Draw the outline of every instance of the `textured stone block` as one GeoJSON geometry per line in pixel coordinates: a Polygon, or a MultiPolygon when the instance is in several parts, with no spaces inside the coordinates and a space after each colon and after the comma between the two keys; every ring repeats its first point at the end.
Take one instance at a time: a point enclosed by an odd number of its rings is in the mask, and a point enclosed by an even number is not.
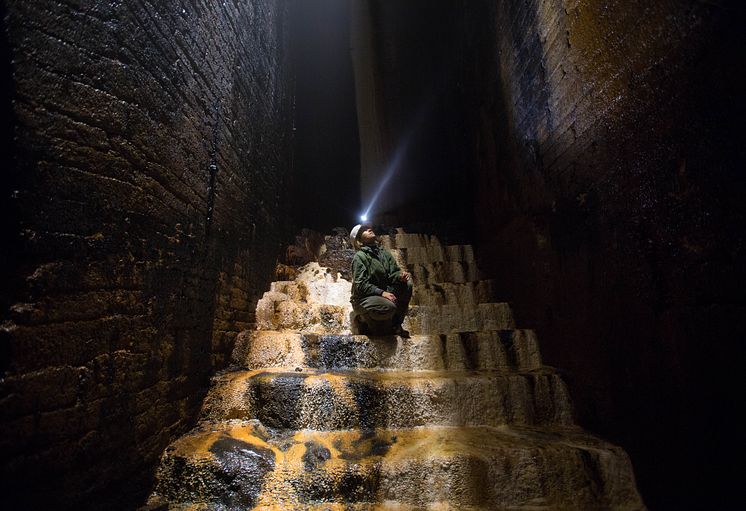
{"type": "MultiPolygon", "coordinates": [[[[312,263],[301,269],[294,281],[277,281],[257,304],[257,330],[240,333],[233,355],[234,364],[248,368],[216,376],[201,411],[203,429],[177,441],[164,454],[151,504],[177,506],[185,502],[210,508],[215,502],[239,502],[256,508],[310,509],[441,509],[480,510],[531,507],[643,509],[627,459],[622,451],[582,433],[573,421],[571,403],[564,383],[556,371],[542,364],[535,332],[516,329],[509,304],[491,302],[492,282],[463,280],[464,274],[446,275],[459,281],[434,282],[432,273],[414,282],[415,305],[411,305],[404,325],[413,335],[408,337],[349,335],[349,284],[312,263]],[[599,487],[585,491],[590,479],[599,487]],[[370,452],[357,452],[370,441],[370,452]],[[530,431],[519,426],[542,427],[530,431]]],[[[406,235],[400,230],[395,239],[407,248],[392,248],[402,260],[421,248],[419,257],[442,260],[429,267],[443,269],[442,258],[473,259],[471,247],[441,247],[434,237],[406,235]]],[[[458,268],[476,267],[458,262],[458,268]]]]}
{"type": "Polygon", "coordinates": [[[46,1],[10,1],[3,10],[9,78],[13,150],[6,197],[14,214],[4,242],[18,258],[2,301],[11,307],[2,335],[9,349],[3,356],[0,414],[11,424],[43,413],[44,432],[26,427],[7,432],[16,444],[28,447],[0,464],[0,477],[13,487],[18,480],[29,490],[23,496],[7,495],[10,508],[109,506],[108,497],[125,507],[136,507],[144,485],[133,473],[147,480],[148,468],[167,441],[196,415],[198,397],[184,400],[184,392],[195,396],[233,349],[231,340],[252,322],[255,303],[271,278],[288,213],[283,203],[290,162],[290,88],[284,1],[242,3],[169,0],[160,2],[93,3],[46,1]],[[124,434],[117,422],[134,424],[137,435],[124,434]],[[160,383],[166,386],[154,394],[140,394],[160,383]],[[60,460],[71,456],[64,471],[60,460]],[[142,407],[152,397],[150,412],[142,407]],[[49,376],[70,373],[69,379],[49,376]]]}
{"type": "Polygon", "coordinates": [[[540,369],[542,365],[535,333],[529,330],[502,330],[448,334],[414,335],[409,338],[394,336],[372,337],[363,335],[298,333],[293,331],[246,331],[239,335],[233,355],[233,362],[248,369],[272,368],[312,368],[328,370],[352,369],[408,370],[417,371],[448,370],[540,369]]]}
{"type": "Polygon", "coordinates": [[[385,429],[368,432],[349,431],[329,432],[302,431],[292,437],[275,434],[254,421],[227,424],[211,431],[200,431],[181,439],[166,452],[159,473],[159,484],[151,501],[213,506],[242,495],[259,509],[281,508],[299,511],[330,509],[370,510],[383,505],[388,509],[406,510],[423,509],[484,511],[503,508],[591,509],[596,507],[633,510],[644,509],[632,479],[629,460],[621,449],[577,431],[550,432],[524,428],[432,428],[412,430],[385,429]],[[233,460],[240,451],[249,462],[242,466],[233,460]],[[230,487],[240,481],[253,481],[252,485],[230,487]]]}
{"type": "Polygon", "coordinates": [[[236,373],[219,380],[204,403],[203,416],[206,420],[257,419],[267,427],[296,430],[301,429],[325,430],[386,427],[405,428],[440,425],[497,425],[501,424],[546,425],[573,425],[569,397],[562,381],[556,374],[540,370],[529,372],[495,371],[487,373],[465,373],[442,371],[434,373],[418,372],[403,372],[345,371],[327,372],[311,369],[287,372],[266,369],[236,373]]]}

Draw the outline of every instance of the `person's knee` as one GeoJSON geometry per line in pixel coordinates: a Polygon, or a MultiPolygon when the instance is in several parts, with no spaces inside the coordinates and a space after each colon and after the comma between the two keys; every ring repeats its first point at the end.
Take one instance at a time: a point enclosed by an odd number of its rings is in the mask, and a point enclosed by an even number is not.
{"type": "Polygon", "coordinates": [[[383,299],[365,308],[368,316],[377,321],[389,319],[395,314],[396,307],[394,303],[385,299],[383,299]]]}
{"type": "Polygon", "coordinates": [[[396,309],[392,307],[384,310],[375,310],[369,311],[368,316],[372,319],[377,321],[381,321],[390,320],[394,315],[396,309]]]}

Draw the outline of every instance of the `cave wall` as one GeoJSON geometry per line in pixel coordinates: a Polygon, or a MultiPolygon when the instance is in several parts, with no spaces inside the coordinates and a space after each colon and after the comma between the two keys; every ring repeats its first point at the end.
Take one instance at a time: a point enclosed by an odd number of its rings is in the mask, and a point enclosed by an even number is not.
{"type": "Polygon", "coordinates": [[[482,49],[482,65],[474,75],[480,100],[474,121],[475,209],[481,261],[516,311],[518,324],[538,329],[546,362],[562,369],[570,385],[581,424],[622,445],[631,456],[642,493],[651,509],[700,509],[735,503],[730,441],[735,430],[729,417],[739,389],[734,361],[740,358],[744,336],[744,193],[744,55],[740,38],[744,10],[734,2],[573,0],[495,1],[484,13],[490,25],[480,29],[492,48],[482,49]]]}
{"type": "Polygon", "coordinates": [[[236,334],[252,322],[255,303],[270,281],[280,245],[288,236],[286,198],[291,162],[291,103],[284,0],[224,1],[183,0],[123,2],[32,1],[10,0],[4,4],[3,65],[14,90],[3,105],[10,118],[4,132],[13,137],[3,175],[2,325],[0,329],[0,433],[2,502],[26,510],[54,503],[55,508],[131,508],[143,500],[154,465],[168,441],[186,429],[195,417],[211,373],[226,365],[236,334]]]}
{"type": "Polygon", "coordinates": [[[651,509],[697,509],[732,505],[736,497],[731,443],[737,432],[731,416],[739,397],[738,366],[746,331],[744,295],[744,167],[745,64],[741,38],[745,9],[736,1],[665,0],[660,2],[609,0],[453,0],[394,2],[364,1],[361,55],[357,55],[358,102],[365,93],[360,143],[373,164],[362,166],[363,201],[385,173],[384,165],[396,160],[398,147],[408,147],[374,220],[447,235],[449,224],[476,242],[481,266],[495,279],[499,297],[512,303],[519,325],[538,330],[546,362],[559,368],[570,386],[581,425],[623,446],[631,457],[642,493],[651,509]]]}

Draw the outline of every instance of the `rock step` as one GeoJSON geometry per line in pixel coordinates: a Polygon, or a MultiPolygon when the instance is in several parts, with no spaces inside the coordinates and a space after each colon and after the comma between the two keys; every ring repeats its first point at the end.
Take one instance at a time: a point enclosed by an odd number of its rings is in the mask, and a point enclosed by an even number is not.
{"type": "Polygon", "coordinates": [[[408,262],[404,264],[409,272],[413,274],[415,285],[435,284],[448,282],[455,283],[462,283],[478,281],[483,279],[481,272],[477,268],[475,263],[463,262],[437,262],[425,264],[415,263],[408,262]]]}
{"type": "Polygon", "coordinates": [[[234,363],[248,369],[273,368],[311,368],[327,370],[356,369],[409,370],[444,370],[541,369],[542,362],[535,333],[531,330],[501,330],[433,335],[413,335],[410,339],[396,336],[378,337],[345,334],[333,335],[323,335],[285,331],[244,331],[238,336],[232,357],[234,363]]]}
{"type": "MultiPolygon", "coordinates": [[[[412,334],[441,334],[512,329],[516,327],[510,306],[506,303],[480,303],[465,306],[455,305],[410,305],[408,313],[403,325],[412,334]]],[[[292,301],[285,294],[275,293],[268,302],[266,293],[264,298],[258,302],[256,313],[256,321],[258,330],[290,330],[321,334],[350,334],[350,321],[351,305],[338,305],[314,304],[292,301]]]]}
{"type": "Polygon", "coordinates": [[[490,302],[463,306],[457,305],[410,305],[408,313],[403,325],[411,334],[431,334],[486,331],[515,329],[515,323],[512,311],[508,303],[498,303],[490,302]]]}
{"type": "Polygon", "coordinates": [[[438,245],[440,244],[421,247],[396,248],[401,254],[402,260],[407,264],[429,264],[441,262],[462,262],[469,263],[473,265],[475,261],[472,246],[470,245],[438,245]]]}
{"type": "Polygon", "coordinates": [[[361,428],[407,428],[431,425],[447,425],[451,426],[519,424],[524,425],[572,425],[572,411],[567,389],[559,376],[547,367],[543,370],[518,372],[514,371],[457,372],[439,371],[428,372],[334,371],[327,372],[311,369],[296,371],[271,370],[237,371],[217,376],[203,406],[202,415],[206,420],[257,419],[268,427],[293,430],[300,429],[331,430],[361,428]]]}
{"type": "Polygon", "coordinates": [[[256,325],[259,330],[291,330],[295,331],[321,334],[328,333],[350,333],[350,316],[352,309],[351,304],[342,305],[312,304],[290,300],[286,295],[279,293],[270,294],[266,293],[264,297],[258,302],[255,315],[256,325]]]}
{"type": "Polygon", "coordinates": [[[445,282],[416,285],[413,290],[412,305],[459,305],[464,306],[492,302],[494,295],[494,281],[490,280],[479,280],[479,281],[460,283],[445,282]]]}
{"type": "MultiPolygon", "coordinates": [[[[336,282],[276,281],[271,283],[270,291],[265,292],[259,304],[260,309],[265,302],[278,302],[287,300],[298,303],[316,304],[345,306],[349,304],[351,289],[350,283],[340,278],[336,282]]],[[[457,283],[449,282],[417,283],[413,289],[412,305],[457,305],[464,306],[489,302],[493,299],[494,280],[479,280],[478,281],[457,283]]]]}
{"type": "MultiPolygon", "coordinates": [[[[495,510],[476,506],[452,505],[448,502],[431,502],[424,506],[407,504],[391,500],[387,500],[379,503],[322,502],[314,503],[297,503],[284,502],[280,505],[276,504],[258,505],[249,509],[252,511],[493,511],[495,510]]],[[[149,505],[138,511],[227,511],[237,509],[243,510],[248,508],[240,507],[236,508],[222,503],[210,502],[169,504],[166,500],[154,494],[149,501],[149,505]]],[[[542,506],[510,507],[511,511],[554,511],[553,508],[542,506]]]]}
{"type": "Polygon", "coordinates": [[[152,500],[169,503],[172,509],[281,509],[285,510],[334,509],[456,509],[463,510],[530,509],[575,510],[598,509],[639,510],[644,508],[636,488],[629,459],[621,449],[578,430],[539,430],[527,428],[499,427],[390,429],[324,432],[308,431],[277,432],[252,421],[231,423],[185,435],[166,449],[158,471],[158,483],[152,500]]]}
{"type": "Polygon", "coordinates": [[[265,293],[263,298],[272,298],[277,293],[288,296],[286,299],[298,302],[335,305],[345,305],[349,304],[352,283],[340,277],[334,276],[323,267],[314,262],[303,267],[296,281],[276,281],[271,283],[269,291],[265,293]]]}
{"type": "MultiPolygon", "coordinates": [[[[292,504],[284,503],[281,511],[426,511],[492,511],[479,507],[458,505],[454,506],[447,502],[438,502],[428,503],[426,507],[409,505],[394,501],[385,501],[378,504],[370,503],[325,502],[313,504],[292,504]]],[[[263,505],[254,508],[250,511],[278,511],[277,505],[263,505]]],[[[525,509],[526,511],[549,510],[549,508],[531,506],[524,508],[511,508],[511,510],[520,510],[525,509]]]]}
{"type": "Polygon", "coordinates": [[[441,244],[437,237],[414,234],[398,234],[394,237],[385,235],[380,237],[381,246],[391,251],[399,251],[408,263],[427,263],[447,261],[458,261],[475,262],[474,253],[472,245],[468,244],[445,245],[441,244]]]}
{"type": "Polygon", "coordinates": [[[393,235],[384,235],[380,237],[382,246],[387,249],[400,248],[413,248],[424,247],[434,245],[442,245],[436,236],[432,235],[416,233],[407,233],[400,231],[393,235]]]}

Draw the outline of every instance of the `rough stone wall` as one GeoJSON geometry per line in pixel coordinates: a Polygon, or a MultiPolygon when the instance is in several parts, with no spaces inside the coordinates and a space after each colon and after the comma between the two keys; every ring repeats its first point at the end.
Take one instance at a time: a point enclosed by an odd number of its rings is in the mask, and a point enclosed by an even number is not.
{"type": "Polygon", "coordinates": [[[286,238],[286,209],[282,206],[290,162],[290,118],[284,0],[210,2],[202,0],[98,2],[9,0],[5,6],[5,56],[12,59],[13,168],[3,176],[3,321],[0,333],[0,435],[2,500],[16,509],[31,509],[52,503],[59,508],[132,508],[148,491],[153,466],[169,440],[186,429],[197,410],[211,373],[226,364],[236,335],[250,324],[256,300],[268,284],[281,242],[286,238]]]}
{"type": "Polygon", "coordinates": [[[744,205],[744,57],[740,40],[744,16],[736,2],[573,0],[507,0],[494,3],[485,15],[491,28],[483,28],[485,41],[494,41],[493,52],[475,76],[481,87],[473,149],[478,170],[474,180],[482,263],[496,278],[503,297],[512,300],[519,324],[538,327],[546,362],[566,370],[582,424],[621,444],[630,453],[643,495],[651,509],[706,508],[735,502],[729,474],[732,403],[738,401],[735,363],[743,352],[744,326],[744,205]]]}

